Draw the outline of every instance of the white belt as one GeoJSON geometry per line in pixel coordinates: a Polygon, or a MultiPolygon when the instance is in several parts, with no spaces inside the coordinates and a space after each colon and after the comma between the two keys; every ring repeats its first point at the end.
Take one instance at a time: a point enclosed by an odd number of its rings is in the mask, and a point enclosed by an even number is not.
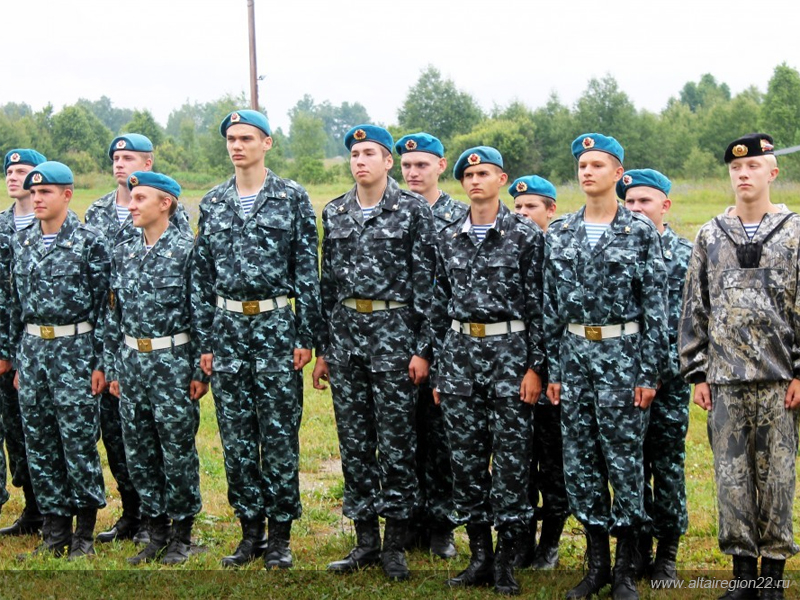
{"type": "Polygon", "coordinates": [[[190,335],[187,333],[179,333],[173,336],[169,336],[154,338],[137,338],[126,335],[124,336],[126,345],[141,352],[148,352],[176,347],[186,344],[190,341],[190,335]]]}
{"type": "Polygon", "coordinates": [[[474,337],[481,337],[501,335],[511,333],[521,332],[526,330],[526,326],[524,322],[520,320],[514,320],[503,322],[489,324],[461,322],[457,320],[452,320],[451,329],[460,333],[474,337]]]}
{"type": "Polygon", "coordinates": [[[342,305],[348,308],[355,310],[360,313],[371,313],[375,311],[391,310],[406,307],[406,303],[394,301],[378,300],[362,299],[348,298],[342,301],[342,305]]]}
{"type": "Polygon", "coordinates": [[[638,322],[628,322],[623,324],[600,326],[586,326],[578,324],[568,324],[568,331],[573,334],[587,339],[591,341],[601,341],[605,339],[621,337],[623,335],[635,334],[640,331],[638,322]]]}
{"type": "Polygon", "coordinates": [[[242,302],[223,298],[217,295],[217,306],[232,312],[240,313],[248,316],[257,315],[264,312],[269,312],[276,309],[288,306],[288,296],[283,295],[274,298],[263,300],[242,302]]]}
{"type": "Polygon", "coordinates": [[[25,327],[28,334],[45,339],[52,339],[76,335],[84,334],[92,331],[94,327],[88,322],[81,322],[77,324],[54,326],[43,326],[32,324],[26,324],[25,327]]]}

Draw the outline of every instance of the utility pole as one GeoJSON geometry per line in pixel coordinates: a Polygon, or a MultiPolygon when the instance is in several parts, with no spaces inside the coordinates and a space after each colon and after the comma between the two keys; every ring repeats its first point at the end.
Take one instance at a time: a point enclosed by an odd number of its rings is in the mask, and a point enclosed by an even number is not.
{"type": "Polygon", "coordinates": [[[249,36],[250,66],[250,86],[251,108],[257,111],[259,107],[258,96],[258,81],[256,59],[256,45],[255,30],[254,7],[254,0],[247,0],[248,14],[249,36]]]}

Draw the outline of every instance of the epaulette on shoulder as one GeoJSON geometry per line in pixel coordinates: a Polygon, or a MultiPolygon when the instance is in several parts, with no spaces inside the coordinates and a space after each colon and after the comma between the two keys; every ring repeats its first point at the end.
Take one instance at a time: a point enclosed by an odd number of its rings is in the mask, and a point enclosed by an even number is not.
{"type": "Polygon", "coordinates": [[[422,202],[420,203],[428,204],[427,200],[422,196],[412,191],[404,189],[400,189],[400,194],[402,197],[406,197],[415,201],[422,202]]]}
{"type": "Polygon", "coordinates": [[[691,248],[693,247],[693,243],[689,240],[680,236],[677,236],[677,240],[679,244],[687,247],[691,248]]]}
{"type": "Polygon", "coordinates": [[[652,229],[657,231],[654,223],[647,217],[639,213],[631,212],[633,218],[641,223],[647,227],[647,228],[652,229]]]}

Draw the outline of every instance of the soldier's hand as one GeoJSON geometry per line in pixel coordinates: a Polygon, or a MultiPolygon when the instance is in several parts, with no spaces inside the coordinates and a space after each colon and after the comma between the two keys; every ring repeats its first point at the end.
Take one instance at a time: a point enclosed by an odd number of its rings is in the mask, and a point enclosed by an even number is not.
{"type": "Polygon", "coordinates": [[[201,354],[200,362],[200,366],[201,370],[205,373],[205,375],[210,377],[212,373],[213,353],[208,353],[204,354],[201,354]]]}
{"type": "Polygon", "coordinates": [[[191,399],[196,401],[203,397],[208,391],[210,385],[207,383],[195,380],[190,381],[190,389],[189,391],[191,399]]]}
{"type": "Polygon", "coordinates": [[[652,388],[638,387],[634,387],[634,402],[635,406],[643,410],[647,409],[649,407],[656,395],[656,390],[652,388]]]}
{"type": "Polygon", "coordinates": [[[523,379],[520,390],[520,399],[527,404],[535,404],[538,400],[541,394],[542,389],[542,385],[540,376],[530,369],[528,369],[523,379]]]}
{"type": "Polygon", "coordinates": [[[785,401],[785,406],[787,410],[793,410],[800,407],[800,380],[795,378],[791,381],[787,390],[785,401]]]}
{"type": "Polygon", "coordinates": [[[696,404],[705,410],[710,410],[712,406],[712,399],[710,386],[706,383],[695,383],[694,398],[694,403],[696,404]]]}
{"type": "Polygon", "coordinates": [[[325,382],[329,381],[329,370],[328,365],[323,356],[317,356],[315,364],[312,374],[313,387],[318,390],[323,390],[327,389],[327,386],[320,382],[325,382]]]}
{"type": "Polygon", "coordinates": [[[15,374],[13,382],[14,387],[18,392],[19,388],[19,372],[18,370],[15,374]]]}
{"type": "Polygon", "coordinates": [[[119,382],[116,380],[109,382],[109,386],[108,390],[110,394],[118,398],[120,397],[120,393],[119,382]]]}
{"type": "Polygon", "coordinates": [[[106,388],[106,382],[105,377],[103,372],[98,370],[93,370],[91,377],[92,391],[92,395],[97,395],[103,392],[106,388]]]}
{"type": "Polygon", "coordinates": [[[11,361],[7,360],[0,360],[0,376],[4,375],[12,370],[12,365],[11,361]]]}
{"type": "Polygon", "coordinates": [[[414,354],[409,364],[409,377],[415,385],[419,385],[428,378],[430,362],[414,354]]]}
{"type": "Polygon", "coordinates": [[[548,385],[546,394],[548,398],[553,405],[557,405],[560,404],[561,387],[561,383],[549,383],[548,385]]]}
{"type": "Polygon", "coordinates": [[[437,389],[433,389],[432,392],[433,399],[436,406],[439,406],[441,402],[441,398],[440,393],[437,389]]]}
{"type": "Polygon", "coordinates": [[[294,367],[295,371],[303,369],[311,360],[311,349],[301,349],[295,348],[293,357],[294,367]]]}

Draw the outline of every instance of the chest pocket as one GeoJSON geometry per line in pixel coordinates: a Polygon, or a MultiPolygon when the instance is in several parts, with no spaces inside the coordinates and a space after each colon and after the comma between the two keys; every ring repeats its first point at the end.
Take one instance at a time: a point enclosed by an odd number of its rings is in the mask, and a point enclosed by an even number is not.
{"type": "Polygon", "coordinates": [[[373,238],[377,240],[386,240],[389,244],[393,241],[402,241],[406,233],[402,227],[378,227],[373,234],[373,238]]]}
{"type": "Polygon", "coordinates": [[[227,235],[227,231],[232,229],[234,216],[231,211],[214,211],[209,215],[208,219],[204,224],[204,234],[211,236],[220,234],[227,235]]]}
{"type": "Polygon", "coordinates": [[[638,266],[637,251],[628,249],[610,247],[605,250],[604,258],[606,277],[606,281],[610,283],[631,281],[636,275],[638,266]]]}
{"type": "Polygon", "coordinates": [[[161,276],[153,278],[153,285],[155,300],[159,305],[167,307],[173,307],[181,305],[186,299],[183,282],[184,278],[181,276],[161,276]]]}
{"type": "Polygon", "coordinates": [[[284,231],[289,231],[292,227],[292,220],[291,215],[285,202],[280,204],[267,201],[259,210],[255,217],[256,224],[261,228],[284,231]]]}
{"type": "Polygon", "coordinates": [[[336,262],[344,260],[348,263],[352,255],[352,248],[354,227],[337,227],[332,229],[328,232],[327,239],[327,243],[329,244],[333,260],[336,262]]]}
{"type": "Polygon", "coordinates": [[[57,278],[61,281],[65,278],[78,278],[81,274],[81,263],[80,258],[70,256],[67,258],[62,258],[56,263],[52,265],[50,272],[51,276],[55,279],[57,278]]]}
{"type": "Polygon", "coordinates": [[[577,253],[575,248],[570,246],[551,253],[549,260],[551,269],[554,273],[560,285],[567,284],[570,288],[578,281],[575,264],[577,253]]]}

